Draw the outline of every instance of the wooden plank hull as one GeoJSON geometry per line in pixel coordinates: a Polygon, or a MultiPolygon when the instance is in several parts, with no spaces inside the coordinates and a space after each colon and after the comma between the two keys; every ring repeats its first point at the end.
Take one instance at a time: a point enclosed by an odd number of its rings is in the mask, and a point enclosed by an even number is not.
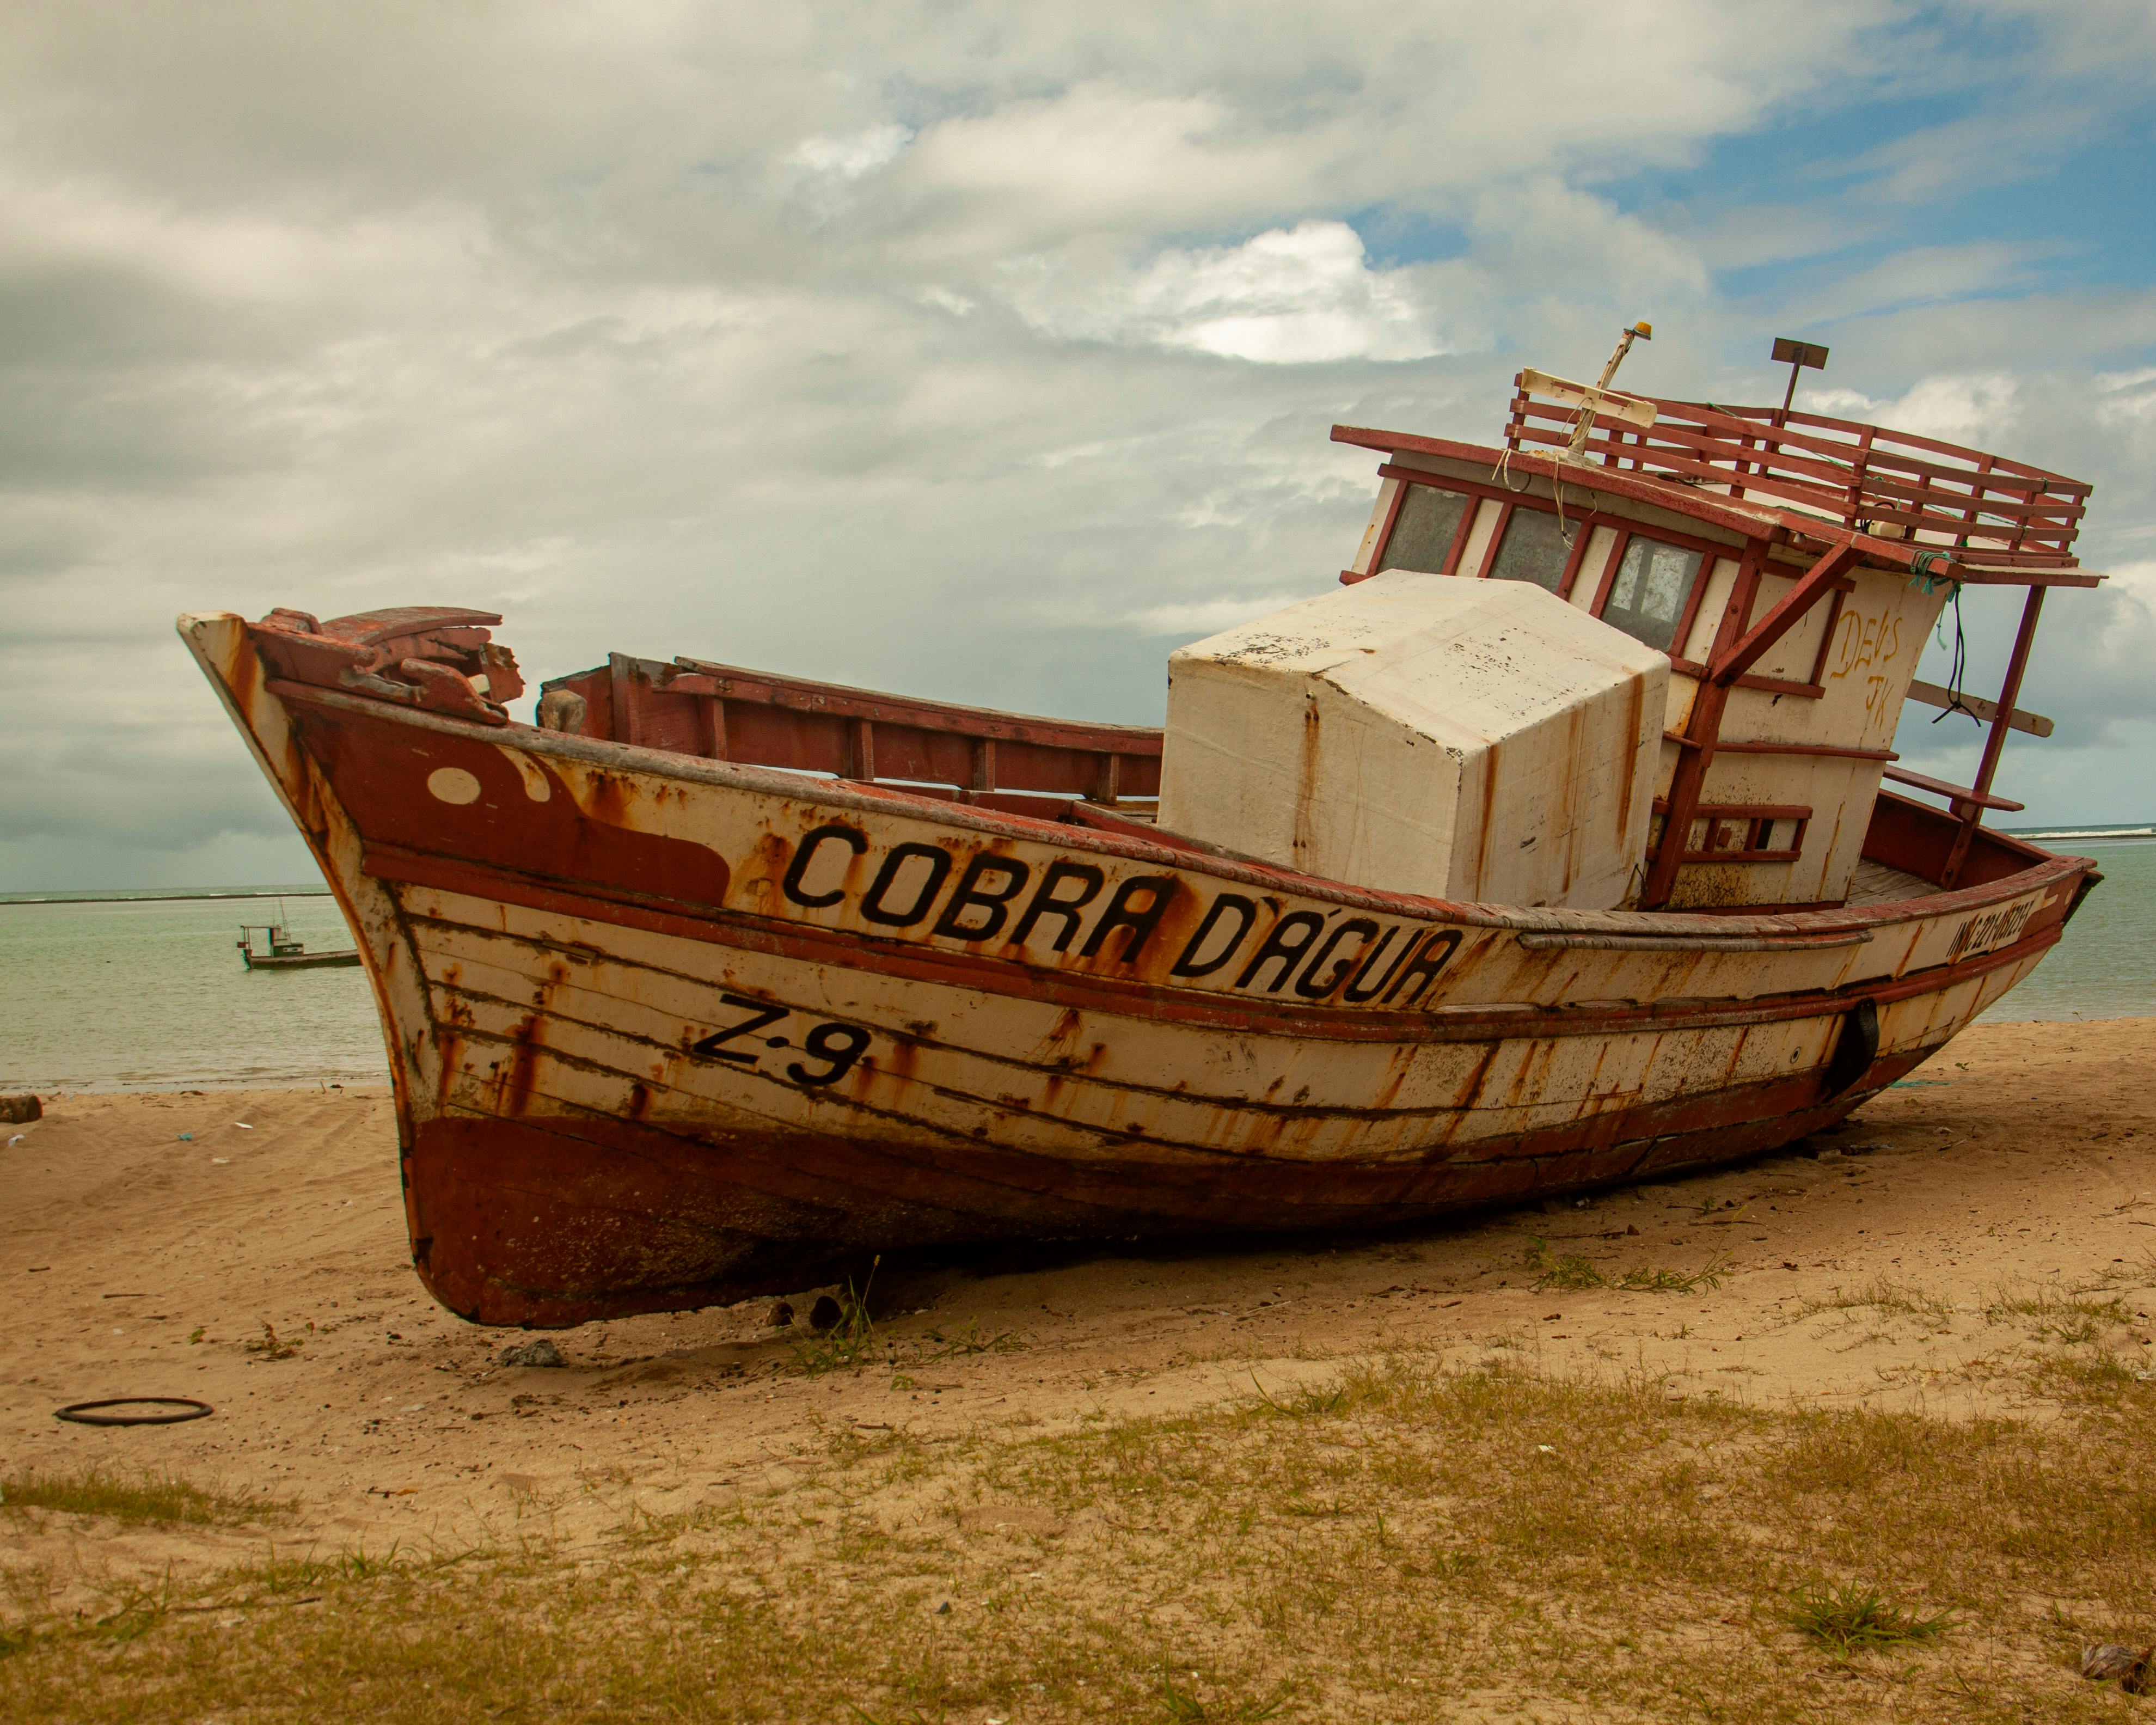
{"type": "Polygon", "coordinates": [[[1147,838],[424,711],[269,676],[239,619],[184,618],[181,629],[306,834],[357,934],[390,1042],[414,1263],[444,1305],[482,1323],[557,1325],[810,1286],[870,1250],[973,1240],[1369,1227],[1752,1154],[1826,1124],[1928,1056],[2029,970],[2057,937],[2089,865],[2051,858],[1982,886],[1871,909],[1744,917],[1502,910],[1361,891],[1147,838]]]}

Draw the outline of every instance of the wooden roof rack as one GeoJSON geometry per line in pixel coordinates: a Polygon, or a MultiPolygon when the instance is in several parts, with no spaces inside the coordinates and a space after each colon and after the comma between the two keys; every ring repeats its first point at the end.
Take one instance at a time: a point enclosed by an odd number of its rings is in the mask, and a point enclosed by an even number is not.
{"type": "MultiPolygon", "coordinates": [[[[1651,424],[1598,417],[1583,447],[1587,465],[1645,475],[1673,487],[1752,501],[1869,535],[1948,551],[1957,561],[1999,572],[2077,567],[2071,547],[2093,485],[2022,463],[1935,439],[1815,414],[1642,397],[1656,409],[1651,424]]],[[[1504,438],[1508,448],[1567,445],[1578,418],[1576,407],[1535,399],[1526,372],[1518,374],[1504,438]]]]}

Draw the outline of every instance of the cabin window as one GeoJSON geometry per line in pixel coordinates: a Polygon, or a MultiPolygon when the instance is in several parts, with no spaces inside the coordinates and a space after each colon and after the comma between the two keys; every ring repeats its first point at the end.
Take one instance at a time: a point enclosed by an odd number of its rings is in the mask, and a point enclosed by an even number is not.
{"type": "Polygon", "coordinates": [[[1428,573],[1443,573],[1445,561],[1470,500],[1460,494],[1419,485],[1405,484],[1404,498],[1377,566],[1379,571],[1395,568],[1428,573]]]}
{"type": "Polygon", "coordinates": [[[1554,514],[1514,506],[1488,572],[1489,578],[1530,582],[1554,593],[1559,588],[1570,553],[1554,514]]]}
{"type": "Polygon", "coordinates": [[[1604,621],[1658,650],[1672,652],[1674,636],[1703,560],[1702,554],[1635,535],[1629,540],[1599,614],[1604,621]]]}

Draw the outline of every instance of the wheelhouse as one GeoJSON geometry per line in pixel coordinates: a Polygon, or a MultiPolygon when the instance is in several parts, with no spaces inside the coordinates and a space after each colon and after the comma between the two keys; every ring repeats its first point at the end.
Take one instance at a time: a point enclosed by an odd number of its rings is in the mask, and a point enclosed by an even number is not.
{"type": "Polygon", "coordinates": [[[1346,583],[1397,569],[1469,579],[1528,581],[1668,656],[1672,667],[1650,842],[1636,909],[1804,909],[1893,890],[1917,858],[1894,830],[1910,823],[1908,799],[1880,792],[1882,779],[1942,798],[1958,830],[1920,872],[1924,885],[1955,886],[1983,813],[2021,807],[1990,790],[2007,729],[2048,733],[2049,722],[2014,708],[2046,590],[2097,584],[2071,548],[2091,489],[2085,483],[1943,442],[1820,415],[1598,393],[1581,437],[1579,388],[1522,372],[1501,449],[1367,428],[1335,426],[1333,439],[1384,452],[1376,503],[1346,583]],[[2029,591],[2005,687],[1994,702],[1920,682],[1912,675],[1925,638],[1958,585],[2016,585],[2029,591]],[[1900,768],[1892,742],[1904,700],[1970,710],[1989,727],[1975,783],[1953,786],[1900,768]],[[1573,405],[1537,398],[1551,385],[1573,405]]]}

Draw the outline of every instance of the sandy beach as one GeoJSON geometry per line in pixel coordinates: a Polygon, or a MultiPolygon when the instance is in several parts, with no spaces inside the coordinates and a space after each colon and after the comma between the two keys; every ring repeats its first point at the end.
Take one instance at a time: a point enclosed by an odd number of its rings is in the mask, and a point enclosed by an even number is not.
{"type": "MultiPolygon", "coordinates": [[[[151,1470],[291,1507],[270,1536],[285,1549],[470,1548],[538,1517],[562,1550],[606,1537],[624,1512],[689,1517],[747,1503],[808,1511],[845,1439],[1009,1445],[1306,1390],[1365,1361],[1409,1356],[1454,1371],[1496,1362],[1544,1378],[1622,1382],[1670,1404],[1912,1413],[1949,1423],[2056,1417],[2045,1362],[2100,1354],[2145,1368],[2156,1302],[2156,1166],[2148,1019],[1979,1027],[1831,1136],[1731,1169],[1373,1239],[1018,1250],[879,1276],[870,1303],[879,1333],[862,1369],[820,1369],[804,1327],[769,1327],[770,1301],[556,1333],[565,1368],[502,1366],[499,1353],[526,1336],[471,1328],[433,1304],[408,1269],[387,1094],[330,1089],[59,1098],[3,1152],[11,1214],[0,1255],[11,1320],[0,1340],[0,1451],[8,1476],[151,1470]],[[123,1395],[187,1395],[214,1404],[215,1417],[173,1427],[105,1431],[56,1422],[60,1404],[123,1395]],[[2066,1336],[2044,1313],[2088,1289],[2125,1290],[2101,1322],[2066,1336]],[[1691,1289],[1622,1290],[1627,1270],[1654,1270],[1691,1289]]],[[[87,1609],[127,1575],[208,1574],[263,1543],[257,1527],[108,1527],[59,1514],[0,1517],[0,1555],[19,1584],[33,1575],[53,1609],[87,1609]]],[[[790,1296],[804,1317],[819,1290],[790,1296]]]]}

